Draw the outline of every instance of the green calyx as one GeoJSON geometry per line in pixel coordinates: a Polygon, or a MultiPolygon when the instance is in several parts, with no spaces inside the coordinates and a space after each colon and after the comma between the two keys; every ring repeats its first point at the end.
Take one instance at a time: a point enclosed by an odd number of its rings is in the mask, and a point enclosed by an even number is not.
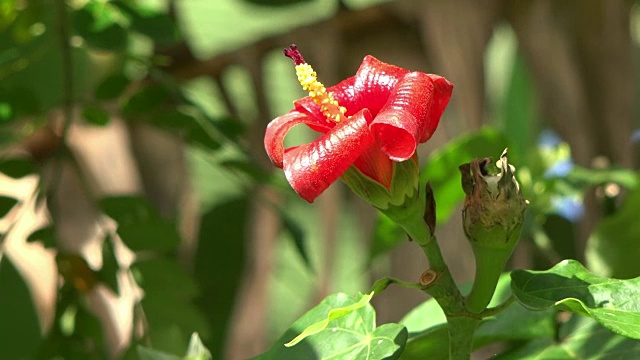
{"type": "Polygon", "coordinates": [[[424,219],[425,209],[425,198],[418,189],[419,179],[419,170],[416,157],[394,164],[394,173],[390,190],[379,183],[365,175],[353,166],[344,173],[341,179],[357,194],[402,227],[410,236],[423,245],[430,241],[432,236],[431,231],[424,219]]]}
{"type": "Polygon", "coordinates": [[[394,163],[394,172],[390,189],[387,188],[373,179],[365,175],[359,170],[355,166],[351,166],[341,177],[342,181],[353,191],[359,196],[383,212],[391,207],[403,205],[408,199],[416,197],[419,179],[419,170],[416,157],[402,162],[394,163]]]}

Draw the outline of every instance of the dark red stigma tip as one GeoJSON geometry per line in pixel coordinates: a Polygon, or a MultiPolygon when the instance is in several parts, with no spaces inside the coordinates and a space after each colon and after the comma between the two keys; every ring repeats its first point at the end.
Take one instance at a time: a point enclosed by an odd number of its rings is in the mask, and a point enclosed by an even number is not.
{"type": "Polygon", "coordinates": [[[296,45],[292,43],[289,47],[284,49],[283,52],[284,55],[292,59],[295,65],[299,65],[305,63],[307,63],[306,62],[303,57],[298,50],[296,45]]]}

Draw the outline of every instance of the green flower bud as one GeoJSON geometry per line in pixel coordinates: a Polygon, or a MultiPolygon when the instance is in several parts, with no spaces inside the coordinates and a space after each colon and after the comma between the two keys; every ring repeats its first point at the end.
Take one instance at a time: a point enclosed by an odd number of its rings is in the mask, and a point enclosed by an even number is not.
{"type": "Polygon", "coordinates": [[[506,148],[500,157],[500,161],[496,164],[500,171],[496,174],[492,174],[487,167],[491,163],[491,159],[474,159],[471,163],[461,165],[460,170],[462,174],[462,184],[466,197],[462,213],[465,234],[472,244],[478,246],[512,250],[518,240],[524,217],[524,213],[528,204],[521,191],[518,183],[514,176],[515,168],[507,162],[507,152],[506,148]]]}
{"type": "Polygon", "coordinates": [[[500,173],[492,173],[488,167],[492,159],[475,159],[470,163],[461,165],[460,170],[462,174],[462,186],[466,196],[462,212],[464,231],[472,246],[476,262],[476,277],[472,291],[468,299],[468,307],[470,311],[479,312],[483,310],[490,300],[499,276],[519,239],[525,212],[528,202],[524,197],[517,181],[514,176],[515,168],[507,162],[507,150],[505,149],[496,165],[500,173]]]}

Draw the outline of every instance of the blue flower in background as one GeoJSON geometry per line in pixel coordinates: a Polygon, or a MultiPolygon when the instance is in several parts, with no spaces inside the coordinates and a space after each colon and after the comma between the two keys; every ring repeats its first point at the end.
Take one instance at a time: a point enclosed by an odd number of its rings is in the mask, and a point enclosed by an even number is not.
{"type": "Polygon", "coordinates": [[[541,132],[538,139],[539,146],[545,148],[552,148],[556,147],[561,144],[562,140],[556,132],[550,129],[546,129],[541,132]]]}
{"type": "Polygon", "coordinates": [[[573,169],[574,165],[573,161],[570,157],[566,159],[555,162],[551,167],[549,167],[546,171],[544,175],[545,178],[549,178],[564,177],[573,169]]]}
{"type": "Polygon", "coordinates": [[[640,142],[640,129],[637,129],[633,131],[631,135],[631,141],[634,142],[640,142]]]}
{"type": "Polygon", "coordinates": [[[574,197],[564,196],[559,196],[552,199],[552,206],[554,211],[559,215],[563,217],[571,222],[576,222],[581,219],[584,214],[584,206],[582,200],[574,197]]]}

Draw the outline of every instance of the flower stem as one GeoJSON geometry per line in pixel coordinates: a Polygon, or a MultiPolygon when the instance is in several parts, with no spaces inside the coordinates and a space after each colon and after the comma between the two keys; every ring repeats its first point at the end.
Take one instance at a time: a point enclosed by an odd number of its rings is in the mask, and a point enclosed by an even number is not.
{"type": "MultiPolygon", "coordinates": [[[[487,306],[491,300],[495,291],[499,278],[504,269],[505,263],[509,256],[504,250],[479,246],[475,246],[474,250],[476,265],[476,270],[474,282],[470,293],[466,301],[466,307],[469,312],[476,314],[480,314],[487,306]]],[[[510,253],[511,249],[506,250],[510,253]]]]}
{"type": "Polygon", "coordinates": [[[437,275],[431,283],[424,285],[423,290],[434,298],[442,308],[448,320],[449,344],[449,355],[451,360],[468,360],[471,354],[474,334],[476,328],[480,321],[480,317],[472,315],[466,311],[464,298],[460,292],[445,262],[437,241],[423,221],[416,221],[409,224],[403,224],[406,231],[421,247],[429,261],[430,269],[435,271],[437,275]]]}
{"type": "Polygon", "coordinates": [[[448,323],[449,341],[449,360],[466,360],[470,359],[473,343],[473,335],[481,319],[465,316],[448,317],[447,318],[448,323]]]}

